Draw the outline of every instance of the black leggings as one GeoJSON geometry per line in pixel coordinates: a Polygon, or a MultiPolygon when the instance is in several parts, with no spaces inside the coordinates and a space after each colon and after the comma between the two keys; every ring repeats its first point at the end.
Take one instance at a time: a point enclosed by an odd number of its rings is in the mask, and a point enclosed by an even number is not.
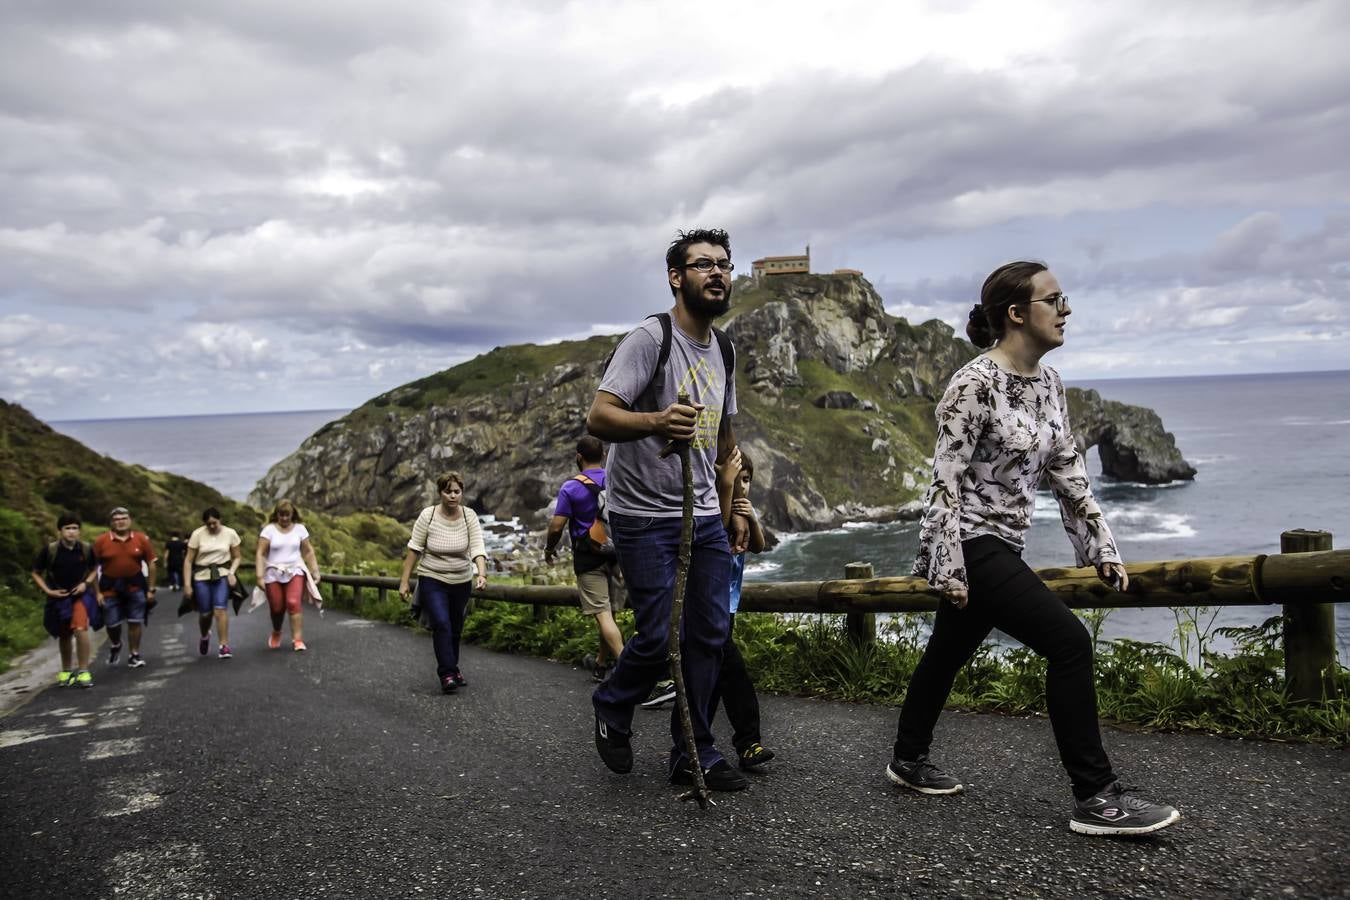
{"type": "Polygon", "coordinates": [[[963,610],[944,600],[940,604],[930,639],[909,685],[900,714],[894,751],[896,757],[912,760],[929,752],[934,728],[958,672],[995,627],[1047,659],[1046,702],[1061,760],[1069,775],[1075,796],[1082,800],[1116,779],[1102,744],[1097,717],[1092,641],[1085,627],[1061,600],[1044,585],[1013,548],[994,536],[981,536],[962,542],[969,588],[969,603],[963,610]]]}
{"type": "Polygon", "coordinates": [[[735,613],[730,616],[731,626],[723,652],[723,657],[716,688],[710,710],[710,720],[715,714],[719,699],[733,730],[732,742],[739,754],[761,740],[760,727],[760,710],[754,686],[734,637],[735,613]]]}

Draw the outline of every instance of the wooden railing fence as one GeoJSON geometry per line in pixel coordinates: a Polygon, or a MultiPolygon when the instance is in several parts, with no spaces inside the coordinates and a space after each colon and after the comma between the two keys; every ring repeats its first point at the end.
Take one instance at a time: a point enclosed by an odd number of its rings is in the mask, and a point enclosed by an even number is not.
{"type": "MultiPolygon", "coordinates": [[[[1136,563],[1128,564],[1129,591],[1120,594],[1102,583],[1092,568],[1043,568],[1036,574],[1073,609],[1263,606],[1283,606],[1285,668],[1292,698],[1306,701],[1335,696],[1336,647],[1335,604],[1350,601],[1350,550],[1333,550],[1331,533],[1298,529],[1281,534],[1281,553],[1136,563]]],[[[824,613],[845,615],[847,633],[857,642],[876,640],[875,614],[934,611],[943,598],[920,577],[874,577],[871,563],[848,563],[842,580],[745,583],[739,610],[744,613],[824,613]]],[[[580,606],[575,586],[490,584],[472,596],[484,599],[530,604],[541,618],[551,606],[580,606]]],[[[335,592],[342,588],[352,591],[354,600],[365,590],[375,590],[382,600],[398,587],[398,578],[324,573],[323,580],[335,592]]]]}

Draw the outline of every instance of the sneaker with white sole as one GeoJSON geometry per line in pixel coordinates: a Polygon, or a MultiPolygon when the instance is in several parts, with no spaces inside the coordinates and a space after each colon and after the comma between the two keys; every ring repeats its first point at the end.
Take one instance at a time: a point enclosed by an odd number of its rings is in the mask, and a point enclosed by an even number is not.
{"type": "Polygon", "coordinates": [[[963,786],[958,779],[948,775],[933,764],[926,754],[912,761],[893,758],[886,768],[886,776],[894,784],[928,795],[947,795],[959,793],[963,790],[963,786]]]}
{"type": "Polygon", "coordinates": [[[676,695],[676,688],[673,679],[656,683],[647,699],[639,704],[643,709],[654,710],[675,699],[676,695]]]}
{"type": "Polygon", "coordinates": [[[1070,829],[1076,833],[1092,835],[1141,835],[1156,832],[1180,820],[1180,813],[1173,807],[1143,800],[1130,795],[1130,789],[1116,781],[1088,799],[1076,801],[1070,820],[1070,829]]]}
{"type": "Polygon", "coordinates": [[[129,655],[128,663],[128,667],[135,668],[144,667],[146,662],[139,653],[133,653],[129,655]]]}

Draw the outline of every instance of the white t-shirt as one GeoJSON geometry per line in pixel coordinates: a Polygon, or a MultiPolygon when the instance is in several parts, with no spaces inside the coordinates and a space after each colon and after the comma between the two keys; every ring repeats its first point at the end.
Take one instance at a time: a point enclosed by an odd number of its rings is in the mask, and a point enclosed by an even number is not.
{"type": "Polygon", "coordinates": [[[309,533],[304,525],[299,523],[293,524],[289,532],[283,532],[273,523],[268,523],[261,532],[260,538],[269,541],[267,560],[267,568],[291,569],[304,566],[301,554],[301,542],[309,538],[309,533]]]}
{"type": "Polygon", "coordinates": [[[237,533],[231,528],[222,525],[217,533],[212,534],[207,526],[203,525],[193,531],[188,542],[189,549],[196,551],[194,566],[200,568],[214,565],[227,567],[231,560],[231,549],[240,545],[241,541],[237,533]]]}

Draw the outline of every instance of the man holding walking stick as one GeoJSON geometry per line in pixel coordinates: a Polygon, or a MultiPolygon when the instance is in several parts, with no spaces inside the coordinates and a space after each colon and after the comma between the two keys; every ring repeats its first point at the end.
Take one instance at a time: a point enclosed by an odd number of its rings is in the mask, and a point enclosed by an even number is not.
{"type": "MultiPolygon", "coordinates": [[[[747,781],[714,747],[709,712],[729,623],[726,601],[730,568],[729,538],[720,518],[714,462],[723,459],[736,444],[729,417],[735,413],[734,352],[730,340],[713,326],[714,319],[729,309],[732,288],[729,238],[725,231],[700,229],[681,233],[666,253],[667,279],[676,303],[668,313],[650,317],[623,339],[610,360],[587,418],[590,433],[612,444],[606,473],[610,531],[628,587],[637,626],[610,677],[593,692],[596,747],[603,761],[613,772],[626,773],[632,770],[631,728],[634,709],[668,671],[670,620],[678,569],[685,487],[678,453],[662,453],[673,442],[688,442],[693,499],[692,532],[680,646],[690,719],[703,781],[712,790],[730,791],[746,788],[747,781]]],[[[672,711],[670,777],[674,784],[696,783],[678,707],[672,711]]]]}

